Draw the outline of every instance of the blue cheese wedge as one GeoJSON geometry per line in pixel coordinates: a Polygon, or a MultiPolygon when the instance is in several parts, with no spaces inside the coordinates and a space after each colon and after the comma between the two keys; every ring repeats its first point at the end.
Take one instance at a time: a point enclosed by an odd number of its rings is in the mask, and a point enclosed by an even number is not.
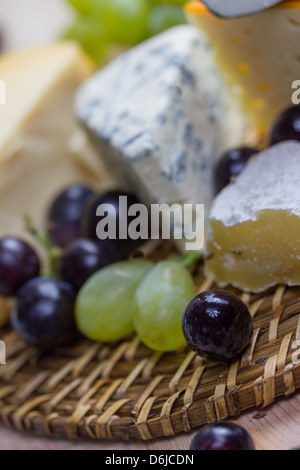
{"type": "Polygon", "coordinates": [[[300,191],[300,143],[290,141],[279,144],[258,155],[251,160],[244,171],[233,184],[224,189],[216,199],[211,210],[207,249],[209,257],[206,267],[206,273],[208,277],[216,281],[222,288],[229,284],[248,291],[258,292],[278,284],[285,284],[291,286],[300,285],[300,191]]]}
{"type": "Polygon", "coordinates": [[[76,115],[88,130],[115,177],[121,182],[128,183],[144,203],[192,203],[205,204],[207,211],[213,199],[213,173],[215,164],[223,151],[245,142],[246,123],[238,104],[232,97],[216,65],[213,52],[205,38],[197,28],[188,25],[174,28],[146,42],[121,56],[91,78],[80,88],[76,98],[76,115]]]}

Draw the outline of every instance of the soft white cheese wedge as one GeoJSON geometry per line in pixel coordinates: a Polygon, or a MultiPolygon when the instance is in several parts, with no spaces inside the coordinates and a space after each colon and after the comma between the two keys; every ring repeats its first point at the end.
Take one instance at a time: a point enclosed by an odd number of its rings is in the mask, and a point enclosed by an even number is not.
{"type": "Polygon", "coordinates": [[[277,145],[260,154],[252,159],[237,180],[222,191],[215,201],[210,214],[210,227],[208,239],[208,259],[206,269],[207,276],[217,281],[219,285],[223,287],[230,284],[248,291],[261,291],[276,284],[299,285],[300,281],[300,143],[294,142],[286,142],[277,145]]]}
{"type": "Polygon", "coordinates": [[[147,204],[156,203],[192,203],[205,204],[207,212],[214,196],[213,179],[214,166],[223,151],[245,142],[246,124],[238,103],[233,99],[215,63],[213,52],[203,34],[192,26],[177,27],[142,44],[117,59],[85,83],[78,92],[76,102],[76,115],[89,131],[114,175],[121,181],[129,182],[141,200],[147,204]]]}
{"type": "Polygon", "coordinates": [[[25,214],[29,215],[38,226],[42,226],[48,206],[59,191],[70,184],[79,182],[98,186],[107,176],[99,158],[87,142],[84,133],[73,114],[73,101],[75,89],[94,71],[91,64],[76,44],[66,42],[56,44],[33,50],[0,57],[0,80],[5,83],[6,93],[6,103],[0,106],[0,236],[23,234],[23,218],[25,214]]]}

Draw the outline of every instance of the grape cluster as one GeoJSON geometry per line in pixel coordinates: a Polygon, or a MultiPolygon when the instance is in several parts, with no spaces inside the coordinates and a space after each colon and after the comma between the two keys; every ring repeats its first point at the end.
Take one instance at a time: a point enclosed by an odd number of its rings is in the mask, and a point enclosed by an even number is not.
{"type": "MultiPolygon", "coordinates": [[[[136,333],[144,344],[154,350],[165,352],[174,351],[186,346],[186,342],[202,356],[218,361],[232,357],[246,347],[252,336],[252,322],[249,312],[239,299],[226,293],[208,293],[195,297],[194,279],[187,268],[201,257],[188,255],[158,263],[142,258],[131,257],[132,250],[138,247],[141,240],[136,241],[115,239],[99,240],[96,234],[97,224],[102,217],[96,214],[98,206],[105,203],[108,217],[117,217],[117,226],[120,221],[131,223],[131,219],[125,217],[118,205],[120,196],[127,196],[127,208],[139,202],[135,196],[120,190],[97,194],[90,188],[80,185],[73,185],[57,196],[50,206],[47,217],[48,232],[46,237],[36,237],[46,246],[49,257],[49,271],[44,274],[34,249],[21,240],[10,238],[0,240],[0,295],[17,297],[12,318],[14,330],[28,343],[46,352],[69,345],[78,338],[79,333],[91,340],[106,343],[117,342],[136,333]],[[209,349],[205,345],[205,341],[209,341],[209,349]],[[209,316],[213,310],[213,321],[209,316]]],[[[29,225],[32,233],[36,236],[36,231],[29,225]]]]}
{"type": "Polygon", "coordinates": [[[182,331],[182,316],[184,309],[194,296],[195,292],[193,278],[187,269],[178,260],[166,261],[155,264],[148,260],[138,258],[113,264],[103,269],[90,278],[80,290],[76,306],[76,318],[79,329],[89,339],[102,342],[114,342],[125,338],[132,334],[137,333],[142,342],[154,350],[163,352],[174,351],[186,345],[185,339],[182,331]]]}
{"type": "Polygon", "coordinates": [[[187,0],[67,0],[75,10],[78,15],[76,21],[65,34],[65,38],[74,40],[79,42],[90,56],[98,63],[109,59],[116,49],[124,47],[129,47],[138,43],[171,27],[186,23],[182,7],[187,0]]]}
{"type": "MultiPolygon", "coordinates": [[[[0,240],[0,297],[16,297],[15,307],[12,316],[12,324],[16,332],[29,344],[46,351],[69,345],[79,337],[79,330],[75,320],[75,309],[79,290],[96,273],[104,268],[130,256],[131,251],[139,244],[139,240],[133,245],[130,240],[99,240],[96,236],[96,226],[97,220],[91,208],[96,212],[95,201],[99,204],[104,201],[116,208],[117,226],[121,215],[117,208],[119,196],[128,196],[129,205],[138,202],[134,196],[119,190],[97,195],[91,188],[78,184],[67,188],[52,201],[47,214],[45,234],[39,234],[27,220],[27,227],[30,232],[45,249],[49,260],[45,273],[36,249],[22,239],[7,237],[0,240]]],[[[116,324],[126,336],[131,331],[122,320],[116,324]]],[[[136,268],[137,277],[141,279],[142,273],[136,268]]],[[[109,298],[109,285],[104,291],[109,298]]],[[[119,282],[124,284],[124,279],[120,277],[119,282]]],[[[130,276],[131,283],[134,276],[130,276]]]]}
{"type": "Polygon", "coordinates": [[[67,347],[82,334],[89,339],[100,342],[116,342],[137,333],[145,344],[158,351],[172,351],[186,345],[182,329],[182,313],[195,294],[193,278],[185,266],[186,257],[154,264],[151,260],[131,257],[132,251],[139,247],[141,240],[128,240],[115,239],[99,240],[96,233],[97,225],[102,217],[96,215],[97,208],[103,204],[114,209],[105,216],[116,218],[116,226],[121,221],[131,224],[131,218],[122,213],[119,201],[120,196],[127,196],[127,209],[139,202],[134,195],[118,189],[98,194],[88,187],[81,185],[74,185],[67,188],[52,201],[46,219],[46,236],[41,235],[28,223],[29,230],[46,249],[49,260],[48,270],[44,273],[35,249],[20,239],[6,238],[0,241],[0,296],[16,297],[15,307],[12,316],[12,324],[16,332],[29,344],[47,352],[62,347],[67,347]]]}

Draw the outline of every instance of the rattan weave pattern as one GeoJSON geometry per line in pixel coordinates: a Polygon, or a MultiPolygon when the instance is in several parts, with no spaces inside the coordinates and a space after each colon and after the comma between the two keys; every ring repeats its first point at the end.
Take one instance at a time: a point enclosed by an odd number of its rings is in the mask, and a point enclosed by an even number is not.
{"type": "MultiPolygon", "coordinates": [[[[184,350],[171,354],[163,354],[150,351],[136,337],[116,345],[106,345],[96,344],[83,340],[68,350],[58,352],[52,356],[41,356],[38,351],[26,346],[11,330],[0,331],[0,338],[5,341],[7,348],[7,366],[0,366],[0,419],[4,424],[26,432],[58,438],[123,439],[141,439],[146,440],[188,432],[203,424],[236,416],[250,409],[261,409],[274,403],[278,398],[292,395],[300,386],[300,288],[289,288],[280,286],[261,295],[236,292],[248,305],[254,320],[255,334],[249,347],[240,358],[228,365],[208,363],[189,350],[184,350]]],[[[214,286],[202,277],[202,267],[198,266],[194,273],[197,290],[204,291],[214,286]]]]}

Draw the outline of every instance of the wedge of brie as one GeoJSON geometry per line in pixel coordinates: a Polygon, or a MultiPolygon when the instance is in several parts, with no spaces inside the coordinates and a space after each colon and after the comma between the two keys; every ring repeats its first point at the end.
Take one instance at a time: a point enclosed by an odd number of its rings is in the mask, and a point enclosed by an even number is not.
{"type": "Polygon", "coordinates": [[[300,143],[290,141],[279,144],[253,158],[242,173],[234,183],[225,188],[215,200],[210,216],[210,229],[208,243],[208,249],[209,259],[206,266],[206,273],[208,277],[217,281],[219,285],[223,287],[230,284],[248,291],[260,291],[277,284],[300,285],[300,161],[300,143]]]}

